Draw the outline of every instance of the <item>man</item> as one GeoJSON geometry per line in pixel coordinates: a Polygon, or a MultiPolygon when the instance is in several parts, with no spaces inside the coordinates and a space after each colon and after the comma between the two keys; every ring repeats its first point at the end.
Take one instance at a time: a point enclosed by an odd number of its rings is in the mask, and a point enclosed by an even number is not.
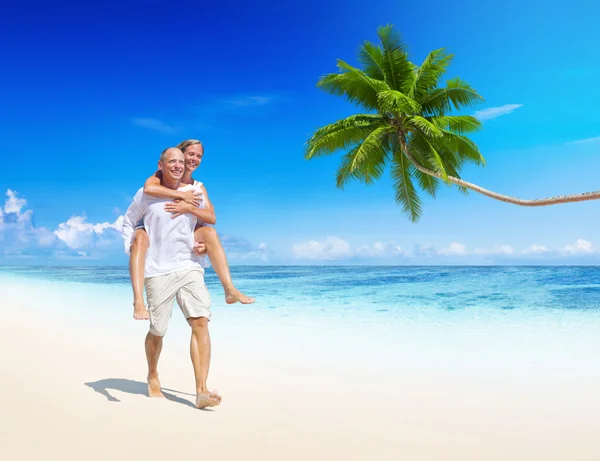
{"type": "MultiPolygon", "coordinates": [[[[216,222],[214,211],[210,209],[203,209],[187,203],[170,204],[168,199],[152,197],[139,189],[124,218],[122,232],[126,252],[129,253],[135,227],[142,219],[150,241],[146,259],[144,276],[150,323],[150,330],[146,336],[145,347],[148,364],[148,391],[151,398],[163,398],[157,369],[162,343],[172,311],[175,297],[192,330],[190,349],[196,382],[196,407],[201,408],[216,406],[221,402],[221,397],[207,390],[207,381],[211,350],[208,323],[211,317],[210,306],[210,296],[204,283],[204,270],[198,257],[194,255],[194,230],[197,220],[212,224],[216,222]]],[[[157,166],[162,173],[163,185],[173,190],[193,190],[193,184],[180,188],[185,168],[184,154],[178,148],[169,148],[162,152],[157,166]]]]}

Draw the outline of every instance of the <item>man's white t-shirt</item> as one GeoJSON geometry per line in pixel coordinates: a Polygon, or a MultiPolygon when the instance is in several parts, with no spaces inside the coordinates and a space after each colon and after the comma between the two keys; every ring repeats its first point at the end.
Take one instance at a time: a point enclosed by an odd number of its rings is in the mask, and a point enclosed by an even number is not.
{"type": "MultiPolygon", "coordinates": [[[[149,237],[150,243],[146,257],[144,278],[154,277],[193,267],[203,268],[208,266],[205,256],[198,256],[193,253],[194,245],[194,239],[193,235],[197,221],[194,215],[187,213],[173,219],[171,213],[165,211],[164,207],[166,203],[172,202],[172,199],[154,197],[144,193],[141,187],[135,195],[132,203],[125,214],[121,233],[124,240],[125,252],[129,254],[136,225],[143,219],[144,227],[149,237]]],[[[177,190],[184,191],[192,189],[202,190],[195,185],[187,185],[177,190]]]]}

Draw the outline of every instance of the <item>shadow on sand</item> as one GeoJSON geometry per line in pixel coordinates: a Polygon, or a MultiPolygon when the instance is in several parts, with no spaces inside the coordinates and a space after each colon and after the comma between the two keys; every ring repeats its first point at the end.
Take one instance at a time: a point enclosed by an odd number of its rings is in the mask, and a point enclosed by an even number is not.
{"type": "MultiPolygon", "coordinates": [[[[148,388],[147,383],[127,379],[114,378],[104,379],[93,382],[88,382],[84,384],[100,394],[106,397],[109,402],[119,402],[121,401],[109,393],[109,390],[115,390],[130,394],[148,396],[148,388]]],[[[174,390],[162,388],[163,393],[167,400],[175,402],[194,408],[196,408],[194,404],[188,400],[179,397],[166,391],[174,392],[195,397],[194,395],[174,390]]]]}

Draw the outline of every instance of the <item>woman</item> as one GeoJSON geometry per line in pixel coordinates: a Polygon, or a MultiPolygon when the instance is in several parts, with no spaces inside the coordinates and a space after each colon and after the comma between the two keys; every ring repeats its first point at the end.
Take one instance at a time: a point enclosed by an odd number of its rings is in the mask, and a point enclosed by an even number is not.
{"type": "MultiPolygon", "coordinates": [[[[182,192],[169,189],[161,185],[160,171],[156,173],[146,180],[144,187],[144,193],[157,197],[167,198],[192,204],[196,206],[202,201],[205,208],[214,209],[208,198],[207,191],[203,184],[193,179],[192,174],[201,163],[204,148],[199,140],[187,140],[176,146],[184,153],[185,161],[185,172],[181,180],[182,184],[196,184],[202,191],[201,195],[192,191],[182,192]]],[[[224,250],[215,229],[202,223],[198,223],[194,234],[197,254],[207,254],[215,271],[225,291],[226,303],[231,304],[237,302],[248,304],[255,302],[253,298],[248,297],[237,290],[232,282],[229,268],[224,250]]],[[[144,288],[144,273],[145,257],[149,244],[149,238],[144,228],[138,228],[135,233],[132,245],[129,268],[134,295],[134,319],[148,319],[148,313],[145,306],[143,294],[144,288]]],[[[174,217],[179,213],[183,213],[183,206],[178,203],[169,203],[165,205],[165,210],[174,213],[174,217]]]]}

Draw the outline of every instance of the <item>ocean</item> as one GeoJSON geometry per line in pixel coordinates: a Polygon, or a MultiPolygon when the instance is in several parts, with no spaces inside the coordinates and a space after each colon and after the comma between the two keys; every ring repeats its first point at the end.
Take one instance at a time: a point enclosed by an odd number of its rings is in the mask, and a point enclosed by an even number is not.
{"type": "MultiPolygon", "coordinates": [[[[303,364],[328,369],[351,370],[358,366],[373,373],[412,367],[450,373],[465,367],[499,379],[506,373],[523,374],[535,366],[571,363],[596,374],[594,364],[600,351],[600,267],[463,267],[267,266],[252,267],[233,266],[231,276],[239,289],[257,300],[253,305],[226,305],[221,287],[212,269],[206,269],[205,280],[212,299],[211,335],[217,364],[219,354],[230,354],[243,363],[266,361],[275,368],[303,364]]],[[[142,341],[148,323],[132,320],[132,298],[127,267],[28,267],[0,266],[0,299],[11,300],[8,309],[25,309],[28,316],[40,310],[61,313],[75,324],[92,322],[101,333],[126,341],[142,341]]],[[[189,328],[175,305],[166,339],[185,350],[189,341],[189,328]]]]}
{"type": "MultiPolygon", "coordinates": [[[[267,309],[285,309],[286,313],[293,315],[305,309],[315,309],[341,315],[351,313],[392,315],[427,309],[440,310],[517,310],[540,311],[562,310],[573,311],[600,309],[600,267],[546,266],[525,267],[483,266],[479,267],[431,266],[234,266],[231,270],[233,280],[242,291],[257,298],[257,305],[267,309]]],[[[0,280],[19,280],[43,281],[55,284],[84,284],[97,289],[129,289],[129,275],[126,267],[63,267],[1,266],[0,280]]],[[[205,273],[205,281],[211,293],[221,293],[220,283],[210,267],[205,273]]]]}

